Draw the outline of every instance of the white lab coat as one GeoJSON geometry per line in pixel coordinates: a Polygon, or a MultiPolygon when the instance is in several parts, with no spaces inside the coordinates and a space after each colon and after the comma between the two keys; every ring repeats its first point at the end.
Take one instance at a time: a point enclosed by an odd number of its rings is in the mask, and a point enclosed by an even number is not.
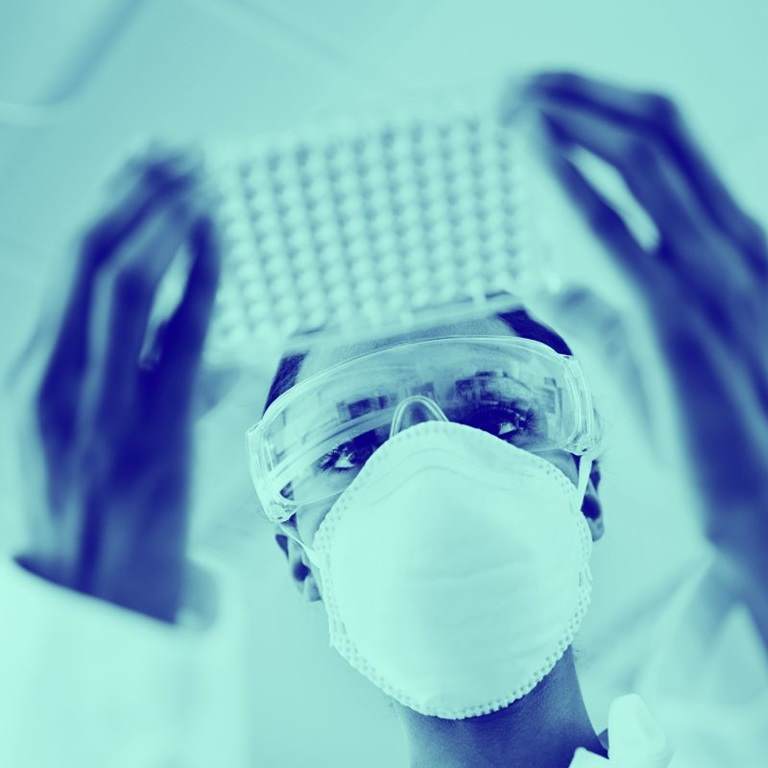
{"type": "MultiPolygon", "coordinates": [[[[669,763],[663,761],[660,750],[648,749],[648,756],[636,763],[628,759],[629,745],[643,743],[644,728],[631,726],[632,714],[617,713],[609,719],[610,761],[583,752],[574,758],[572,768],[590,768],[614,764],[627,768],[652,768],[669,764],[670,768],[765,768],[768,761],[768,656],[750,613],[729,588],[713,552],[703,552],[698,568],[692,569],[671,593],[665,609],[646,638],[644,659],[625,677],[626,683],[640,695],[665,735],[671,750],[669,763]]],[[[644,754],[639,745],[635,754],[644,754]]]]}
{"type": "MultiPolygon", "coordinates": [[[[4,615],[3,652],[0,656],[0,765],[18,768],[44,768],[66,766],[110,768],[209,768],[213,765],[241,768],[258,764],[257,725],[248,718],[248,688],[259,683],[246,678],[242,670],[245,633],[234,587],[218,572],[216,605],[191,600],[181,626],[170,626],[46,583],[7,561],[0,571],[0,601],[4,615]]],[[[722,586],[709,563],[678,589],[657,632],[657,642],[637,686],[675,752],[671,762],[655,728],[649,731],[622,698],[613,704],[609,719],[610,761],[580,750],[573,758],[572,768],[612,765],[628,768],[731,768],[765,768],[768,751],[764,743],[768,728],[768,663],[749,615],[722,586]]]]}
{"type": "MultiPolygon", "coordinates": [[[[4,616],[0,660],[0,766],[11,768],[91,768],[209,768],[214,765],[236,768],[252,764],[248,737],[253,725],[248,723],[241,667],[244,638],[237,607],[228,594],[225,575],[217,573],[218,589],[199,589],[186,608],[181,626],[170,625],[48,583],[7,560],[0,568],[0,604],[4,616]]],[[[196,583],[203,586],[197,570],[196,583]]]]}
{"type": "Polygon", "coordinates": [[[702,561],[700,569],[686,581],[672,598],[656,629],[650,656],[637,681],[637,688],[667,732],[676,750],[672,768],[765,768],[768,764],[768,656],[748,608],[736,599],[712,555],[702,561]]]}

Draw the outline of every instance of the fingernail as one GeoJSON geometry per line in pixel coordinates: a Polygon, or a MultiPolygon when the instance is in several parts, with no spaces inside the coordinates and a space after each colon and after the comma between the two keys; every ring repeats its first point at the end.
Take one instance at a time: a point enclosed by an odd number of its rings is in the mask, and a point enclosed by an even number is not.
{"type": "Polygon", "coordinates": [[[527,79],[525,86],[526,94],[533,95],[537,93],[543,80],[545,76],[541,73],[535,73],[527,79]]]}
{"type": "Polygon", "coordinates": [[[509,123],[517,120],[520,116],[525,105],[525,100],[526,80],[518,77],[509,78],[503,88],[499,111],[499,118],[502,123],[509,123]]]}
{"type": "Polygon", "coordinates": [[[202,154],[199,148],[192,144],[173,143],[155,138],[141,144],[131,155],[131,160],[139,165],[162,164],[176,167],[179,172],[191,171],[201,163],[202,154]]]}
{"type": "Polygon", "coordinates": [[[181,156],[167,157],[154,159],[144,165],[141,172],[144,179],[152,186],[162,187],[167,186],[175,187],[180,185],[187,186],[196,184],[202,172],[202,166],[193,158],[185,158],[181,156]]]}
{"type": "Polygon", "coordinates": [[[179,175],[186,176],[198,176],[202,174],[204,166],[204,156],[202,152],[199,148],[188,145],[183,146],[179,146],[160,157],[161,162],[168,168],[179,175]]]}
{"type": "Polygon", "coordinates": [[[525,86],[525,94],[528,99],[532,101],[536,101],[540,102],[546,99],[552,84],[553,78],[550,73],[543,73],[539,72],[532,75],[527,79],[525,86]]]}
{"type": "Polygon", "coordinates": [[[530,87],[537,90],[545,88],[553,82],[555,76],[550,72],[537,72],[529,79],[530,87]]]}

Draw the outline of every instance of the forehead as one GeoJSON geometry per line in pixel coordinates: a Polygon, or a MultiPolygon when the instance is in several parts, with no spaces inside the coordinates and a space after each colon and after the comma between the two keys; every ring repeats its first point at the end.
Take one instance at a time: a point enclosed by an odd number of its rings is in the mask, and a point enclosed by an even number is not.
{"type": "Polygon", "coordinates": [[[356,356],[388,348],[403,343],[447,336],[477,336],[481,337],[505,335],[513,336],[517,335],[504,321],[496,317],[486,319],[472,320],[432,327],[390,337],[348,345],[320,346],[309,352],[302,364],[297,379],[297,383],[318,372],[356,356]]]}

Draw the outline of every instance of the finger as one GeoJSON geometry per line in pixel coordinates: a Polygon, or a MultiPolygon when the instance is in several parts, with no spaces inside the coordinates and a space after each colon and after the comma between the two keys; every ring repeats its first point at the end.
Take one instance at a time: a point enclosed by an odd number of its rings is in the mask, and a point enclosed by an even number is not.
{"type": "Polygon", "coordinates": [[[600,156],[617,170],[636,199],[654,221],[662,236],[662,248],[656,252],[675,273],[680,283],[693,290],[699,301],[707,306],[707,311],[727,311],[728,300],[751,291],[754,277],[736,251],[734,245],[716,231],[695,204],[675,169],[651,141],[639,134],[607,122],[596,116],[572,108],[547,106],[543,114],[551,136],[562,145],[579,147],[600,156]]]}
{"type": "Polygon", "coordinates": [[[165,326],[163,334],[160,361],[156,371],[156,385],[159,401],[186,417],[187,408],[189,404],[201,358],[210,320],[220,273],[220,254],[215,230],[212,221],[206,216],[200,216],[191,227],[189,245],[192,263],[183,296],[176,310],[165,326]]]}
{"type": "Polygon", "coordinates": [[[594,112],[619,124],[648,132],[658,141],[689,185],[699,204],[717,227],[740,247],[752,269],[762,277],[768,277],[768,251],[765,234],[755,220],[742,210],[694,139],[675,103],[663,95],[634,91],[570,73],[546,73],[535,77],[531,83],[531,92],[545,99],[564,103],[594,112]]]}
{"type": "Polygon", "coordinates": [[[160,173],[171,171],[175,176],[197,178],[201,173],[204,163],[203,155],[197,147],[190,145],[171,145],[157,141],[153,141],[142,149],[131,154],[113,181],[118,185],[126,174],[143,174],[149,167],[160,173]]]}
{"type": "Polygon", "coordinates": [[[735,366],[728,345],[693,316],[681,320],[680,313],[669,312],[661,326],[661,341],[677,374],[674,379],[680,391],[681,402],[689,415],[687,422],[691,449],[704,476],[712,485],[705,490],[715,509],[722,504],[721,512],[755,500],[760,488],[765,488],[768,469],[768,430],[751,381],[741,366],[735,366]],[[723,445],[727,435],[727,450],[723,445]]]}
{"type": "Polygon", "coordinates": [[[547,105],[541,111],[550,135],[562,146],[577,146],[598,156],[616,169],[634,196],[654,222],[664,238],[677,248],[689,248],[703,239],[705,230],[684,190],[677,184],[657,147],[640,134],[627,131],[595,116],[570,107],[547,105]]]}
{"type": "Polygon", "coordinates": [[[90,230],[83,240],[80,258],[38,392],[37,409],[40,430],[53,447],[68,443],[72,438],[76,427],[78,399],[87,362],[89,330],[93,308],[95,282],[101,271],[116,254],[118,245],[132,236],[158,206],[163,205],[169,196],[180,193],[189,182],[169,171],[160,177],[154,172],[132,177],[124,196],[119,203],[90,230]]]}
{"type": "Polygon", "coordinates": [[[547,106],[543,113],[544,121],[554,142],[564,148],[579,147],[594,153],[615,167],[636,199],[655,222],[662,236],[661,247],[656,251],[657,261],[665,266],[677,280],[679,289],[697,302],[698,307],[721,333],[743,333],[743,319],[751,315],[753,319],[759,316],[752,306],[745,304],[743,298],[753,294],[753,276],[738,255],[732,243],[723,239],[691,205],[685,190],[678,182],[677,174],[650,141],[592,115],[571,108],[547,106]]]}
{"type": "Polygon", "coordinates": [[[188,236],[194,209],[183,201],[177,201],[155,211],[129,241],[120,248],[113,279],[106,282],[101,300],[110,304],[105,311],[107,318],[100,330],[101,336],[92,343],[95,349],[93,371],[96,389],[95,420],[101,429],[108,428],[110,424],[122,424],[135,396],[139,361],[157,291],[163,277],[180,248],[188,236]]]}
{"type": "Polygon", "coordinates": [[[122,189],[118,194],[120,201],[89,230],[84,239],[81,251],[81,269],[87,276],[92,276],[93,270],[99,267],[103,258],[109,258],[117,246],[128,239],[154,208],[195,189],[199,181],[198,167],[176,155],[163,158],[152,156],[142,161],[133,160],[122,172],[115,186],[122,189]]]}
{"type": "MultiPolygon", "coordinates": [[[[653,302],[655,319],[660,320],[670,312],[683,311],[679,299],[685,295],[687,309],[693,309],[692,298],[698,310],[707,320],[712,330],[727,339],[740,353],[762,403],[768,405],[768,371],[761,348],[753,343],[754,333],[760,333],[765,324],[765,311],[754,298],[754,291],[750,289],[750,278],[743,264],[734,258],[722,258],[722,254],[734,254],[729,244],[717,249],[693,230],[687,238],[685,230],[680,230],[677,245],[670,256],[670,248],[659,249],[659,255],[669,254],[664,260],[644,251],[631,236],[620,217],[589,183],[575,165],[564,157],[563,153],[554,150],[550,157],[555,173],[573,201],[586,217],[598,238],[617,256],[623,259],[625,265],[633,268],[635,277],[644,289],[645,300],[653,302]],[[672,285],[671,276],[677,276],[676,287],[672,285]]],[[[551,129],[557,142],[567,141],[575,136],[574,132],[564,130],[563,121],[548,119],[546,123],[551,129]]],[[[642,175],[641,165],[634,173],[642,175]]]]}
{"type": "Polygon", "coordinates": [[[548,154],[547,158],[555,176],[564,190],[596,237],[614,257],[617,262],[635,281],[647,296],[655,295],[655,292],[668,282],[664,269],[637,241],[620,215],[586,178],[573,162],[561,153],[554,151],[548,154]]]}

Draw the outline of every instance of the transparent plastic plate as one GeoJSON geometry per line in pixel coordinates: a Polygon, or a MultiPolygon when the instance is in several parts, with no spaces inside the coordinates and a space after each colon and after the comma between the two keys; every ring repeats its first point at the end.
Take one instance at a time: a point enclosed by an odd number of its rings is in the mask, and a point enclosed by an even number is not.
{"type": "Polygon", "coordinates": [[[262,339],[288,350],[306,349],[323,340],[349,340],[392,335],[411,329],[487,315],[520,303],[528,284],[535,283],[539,268],[531,242],[525,179],[525,138],[520,128],[502,126],[491,110],[480,111],[439,106],[386,118],[347,121],[287,136],[250,142],[232,142],[209,148],[206,159],[217,200],[217,215],[225,252],[223,274],[208,343],[207,357],[213,360],[247,358],[262,339]]]}

